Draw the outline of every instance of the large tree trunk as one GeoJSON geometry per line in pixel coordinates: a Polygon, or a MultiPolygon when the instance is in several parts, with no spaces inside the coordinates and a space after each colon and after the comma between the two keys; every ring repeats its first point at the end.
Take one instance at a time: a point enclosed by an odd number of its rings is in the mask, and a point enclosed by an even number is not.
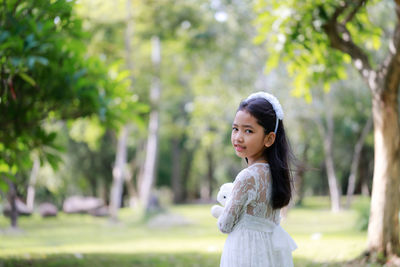
{"type": "Polygon", "coordinates": [[[139,193],[142,206],[147,209],[149,204],[150,196],[153,184],[155,179],[155,175],[158,151],[158,140],[159,118],[159,112],[158,108],[161,91],[160,78],[159,80],[160,71],[161,51],[161,47],[160,40],[158,36],[154,36],[152,39],[152,60],[154,68],[154,74],[151,87],[150,94],[150,98],[152,110],[151,109],[149,120],[148,136],[146,150],[146,154],[143,171],[143,175],[140,180],[140,191],[139,193]]]}
{"type": "Polygon", "coordinates": [[[109,209],[112,220],[117,220],[118,211],[121,205],[122,201],[123,184],[126,173],[127,151],[127,145],[128,127],[124,126],[122,128],[118,138],[118,142],[117,147],[115,164],[113,168],[113,180],[110,197],[110,204],[109,209]]]}
{"type": "Polygon", "coordinates": [[[31,212],[33,211],[35,195],[35,188],[38,172],[39,172],[40,162],[39,158],[35,155],[34,161],[33,162],[33,166],[30,174],[29,183],[27,191],[27,198],[26,203],[27,201],[27,207],[31,212]]]}
{"type": "Polygon", "coordinates": [[[386,90],[380,95],[374,94],[372,102],[373,108],[375,153],[374,156],[374,174],[372,191],[371,208],[368,232],[368,246],[370,251],[382,252],[386,255],[399,254],[399,222],[398,218],[399,210],[399,200],[400,158],[400,136],[398,106],[398,89],[390,91],[386,90]]]}
{"type": "Polygon", "coordinates": [[[360,75],[371,90],[374,127],[374,172],[371,203],[371,208],[368,232],[368,249],[372,254],[379,253],[389,256],[398,254],[400,249],[399,240],[399,188],[400,166],[400,136],[398,95],[400,82],[400,0],[394,2],[397,19],[393,33],[393,38],[389,42],[388,54],[375,71],[372,67],[368,54],[356,44],[353,41],[350,31],[346,28],[346,24],[351,21],[366,1],[348,1],[338,4],[333,15],[322,27],[329,38],[332,47],[349,55],[360,75]],[[344,21],[340,21],[344,12],[349,12],[344,21]]]}
{"type": "Polygon", "coordinates": [[[346,207],[349,208],[351,204],[355,188],[357,172],[361,156],[361,152],[366,138],[372,127],[372,118],[368,118],[367,122],[363,128],[361,135],[356,144],[354,150],[350,173],[348,181],[347,196],[346,207]]]}
{"type": "Polygon", "coordinates": [[[399,107],[400,63],[400,1],[396,0],[396,8],[397,22],[391,42],[389,53],[381,65],[377,72],[369,72],[368,80],[372,95],[372,105],[374,125],[374,144],[375,148],[374,161],[374,174],[372,192],[370,216],[368,231],[368,248],[370,252],[377,252],[389,256],[400,254],[399,233],[399,201],[400,157],[400,140],[399,107]]]}

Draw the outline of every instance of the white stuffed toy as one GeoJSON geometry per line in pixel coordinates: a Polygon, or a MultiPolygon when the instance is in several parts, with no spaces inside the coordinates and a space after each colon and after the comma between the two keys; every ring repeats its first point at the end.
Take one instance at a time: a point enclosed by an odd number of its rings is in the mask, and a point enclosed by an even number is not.
{"type": "Polygon", "coordinates": [[[211,214],[216,218],[218,218],[222,213],[226,204],[228,199],[230,196],[232,192],[233,187],[233,183],[226,183],[221,186],[219,191],[217,195],[217,201],[223,206],[217,205],[213,205],[211,209],[211,214]]]}

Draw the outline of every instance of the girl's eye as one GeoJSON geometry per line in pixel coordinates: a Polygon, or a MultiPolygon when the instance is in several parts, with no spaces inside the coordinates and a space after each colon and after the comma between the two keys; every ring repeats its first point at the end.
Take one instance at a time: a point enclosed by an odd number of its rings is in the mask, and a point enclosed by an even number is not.
{"type": "Polygon", "coordinates": [[[253,131],[248,129],[244,131],[247,133],[253,133],[253,131]]]}
{"type": "Polygon", "coordinates": [[[238,131],[238,128],[234,127],[232,127],[232,131],[238,131]]]}

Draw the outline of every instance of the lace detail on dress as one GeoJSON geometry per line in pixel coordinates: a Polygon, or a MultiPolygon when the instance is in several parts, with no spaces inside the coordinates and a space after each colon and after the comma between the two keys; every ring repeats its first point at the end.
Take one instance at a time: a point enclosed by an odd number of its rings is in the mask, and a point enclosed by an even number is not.
{"type": "Polygon", "coordinates": [[[241,171],[234,180],[234,186],[231,196],[226,205],[223,212],[218,220],[218,226],[221,232],[226,233],[230,233],[238,221],[241,215],[245,213],[254,216],[268,219],[279,225],[280,218],[279,214],[280,210],[278,209],[274,210],[270,204],[271,188],[270,186],[271,182],[271,176],[268,164],[262,163],[256,163],[241,171]]]}

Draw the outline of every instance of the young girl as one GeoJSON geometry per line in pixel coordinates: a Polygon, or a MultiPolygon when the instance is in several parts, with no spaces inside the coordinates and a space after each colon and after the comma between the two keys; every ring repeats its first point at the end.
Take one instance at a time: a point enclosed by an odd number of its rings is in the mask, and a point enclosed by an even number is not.
{"type": "Polygon", "coordinates": [[[248,166],[239,173],[235,179],[232,193],[221,215],[218,219],[218,226],[221,232],[229,233],[222,254],[220,267],[293,267],[292,252],[297,246],[291,237],[279,226],[280,220],[280,209],[288,204],[291,198],[290,151],[283,124],[283,111],[279,102],[273,95],[263,92],[257,92],[241,102],[235,117],[232,127],[231,141],[238,156],[246,159],[248,166]]]}

